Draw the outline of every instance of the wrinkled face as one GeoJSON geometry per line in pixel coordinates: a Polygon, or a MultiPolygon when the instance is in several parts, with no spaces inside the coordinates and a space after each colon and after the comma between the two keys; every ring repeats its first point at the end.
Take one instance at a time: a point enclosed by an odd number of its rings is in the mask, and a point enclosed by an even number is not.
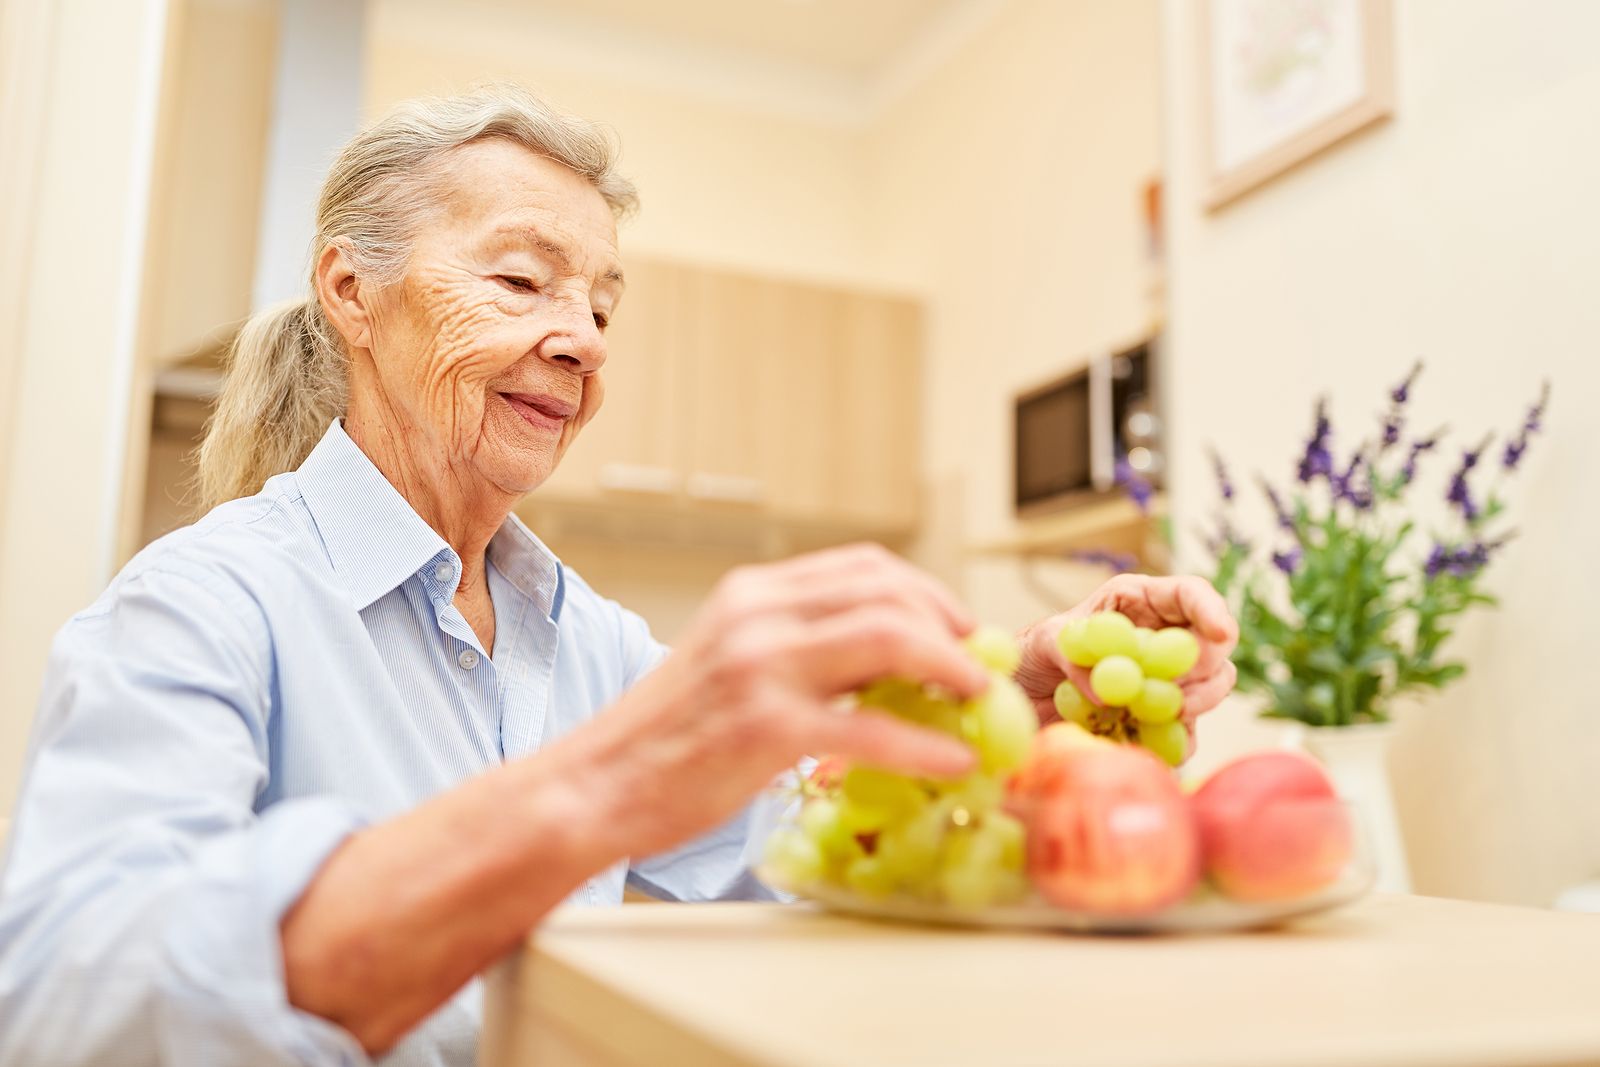
{"type": "Polygon", "coordinates": [[[604,326],[619,302],[623,287],[613,216],[600,194],[586,179],[562,165],[509,142],[490,139],[452,151],[440,177],[442,209],[421,226],[403,279],[378,297],[372,311],[372,351],[384,402],[410,434],[420,435],[457,478],[510,493],[523,493],[543,483],[604,396],[598,372],[605,361],[604,326]]]}

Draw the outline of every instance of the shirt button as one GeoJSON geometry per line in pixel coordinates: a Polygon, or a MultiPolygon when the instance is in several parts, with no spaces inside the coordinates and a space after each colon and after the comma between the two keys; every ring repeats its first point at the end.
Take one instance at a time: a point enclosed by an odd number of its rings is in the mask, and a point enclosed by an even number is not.
{"type": "Polygon", "coordinates": [[[479,656],[477,652],[470,647],[461,651],[458,657],[458,662],[461,668],[468,670],[474,669],[478,664],[479,660],[479,656]]]}
{"type": "Polygon", "coordinates": [[[438,563],[433,571],[436,582],[445,583],[450,581],[453,573],[453,569],[451,565],[447,563],[438,563]]]}

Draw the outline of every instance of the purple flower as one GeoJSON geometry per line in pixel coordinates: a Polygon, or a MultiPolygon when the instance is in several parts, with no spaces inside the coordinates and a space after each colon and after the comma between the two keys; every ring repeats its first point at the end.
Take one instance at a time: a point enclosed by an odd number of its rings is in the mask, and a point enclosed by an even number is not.
{"type": "Polygon", "coordinates": [[[1432,548],[1425,564],[1425,574],[1430,581],[1445,573],[1460,578],[1472,578],[1484,569],[1490,561],[1493,553],[1503,546],[1510,537],[1504,537],[1491,543],[1477,540],[1453,547],[1437,543],[1432,548]]]}
{"type": "Polygon", "coordinates": [[[1425,440],[1413,442],[1407,459],[1401,471],[1401,484],[1408,485],[1414,480],[1416,472],[1416,466],[1418,458],[1422,453],[1432,450],[1436,445],[1440,435],[1436,433],[1433,437],[1425,440]]]}
{"type": "Polygon", "coordinates": [[[1235,495],[1235,490],[1220,454],[1212,449],[1211,455],[1220,493],[1225,502],[1231,502],[1235,495]]]}
{"type": "Polygon", "coordinates": [[[1137,570],[1138,560],[1133,555],[1102,549],[1073,550],[1069,555],[1070,560],[1088,565],[1103,566],[1118,574],[1137,570]]]}
{"type": "Polygon", "coordinates": [[[1530,408],[1525,418],[1521,429],[1517,436],[1507,442],[1502,458],[1502,465],[1505,470],[1515,470],[1527,448],[1530,436],[1542,429],[1542,418],[1549,399],[1549,382],[1543,384],[1539,398],[1530,408]]]}
{"type": "Polygon", "coordinates": [[[1409,398],[1409,390],[1421,372],[1424,364],[1419,359],[1413,366],[1406,378],[1391,390],[1390,395],[1391,401],[1397,406],[1405,405],[1409,398]]]}
{"type": "Polygon", "coordinates": [[[1315,426],[1311,437],[1308,441],[1298,469],[1298,480],[1306,485],[1316,477],[1330,475],[1332,471],[1332,457],[1327,445],[1331,432],[1331,424],[1326,412],[1326,398],[1318,400],[1315,426]]]}
{"type": "Polygon", "coordinates": [[[1125,458],[1119,458],[1116,463],[1114,475],[1116,483],[1124,487],[1129,496],[1141,512],[1148,513],[1154,490],[1150,482],[1130,465],[1125,458]]]}
{"type": "Polygon", "coordinates": [[[1490,442],[1487,437],[1477,448],[1463,453],[1461,463],[1452,478],[1446,499],[1451,504],[1458,508],[1466,521],[1471,524],[1479,517],[1481,510],[1477,502],[1473,499],[1468,479],[1470,473],[1476,466],[1483,452],[1490,442]]]}
{"type": "Polygon", "coordinates": [[[1274,566],[1287,575],[1292,575],[1297,569],[1303,557],[1303,549],[1298,544],[1286,550],[1273,553],[1271,558],[1274,566]]]}
{"type": "Polygon", "coordinates": [[[1292,532],[1296,529],[1294,519],[1280,495],[1271,484],[1262,478],[1259,483],[1274,511],[1278,524],[1282,529],[1292,532]]]}
{"type": "Polygon", "coordinates": [[[1240,535],[1231,523],[1226,515],[1218,514],[1215,534],[1202,534],[1204,544],[1209,552],[1215,557],[1219,558],[1229,550],[1237,549],[1247,553],[1251,550],[1251,543],[1240,535]]]}
{"type": "Polygon", "coordinates": [[[1381,443],[1383,448],[1391,447],[1399,442],[1402,426],[1402,421],[1399,413],[1391,413],[1384,421],[1381,443]]]}

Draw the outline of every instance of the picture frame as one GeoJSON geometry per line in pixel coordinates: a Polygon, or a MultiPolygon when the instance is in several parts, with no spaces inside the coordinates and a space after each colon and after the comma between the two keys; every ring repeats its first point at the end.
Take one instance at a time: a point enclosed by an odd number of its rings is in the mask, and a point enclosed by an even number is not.
{"type": "Polygon", "coordinates": [[[1395,88],[1392,0],[1201,0],[1199,5],[1201,57],[1199,65],[1205,208],[1214,211],[1271,179],[1299,165],[1363,129],[1393,116],[1395,88]]]}

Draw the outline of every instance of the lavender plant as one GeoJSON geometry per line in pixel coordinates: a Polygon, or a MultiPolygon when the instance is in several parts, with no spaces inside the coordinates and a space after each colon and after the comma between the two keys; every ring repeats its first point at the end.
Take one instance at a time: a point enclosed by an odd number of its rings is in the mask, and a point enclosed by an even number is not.
{"type": "Polygon", "coordinates": [[[1377,432],[1342,460],[1334,452],[1332,426],[1324,400],[1317,404],[1312,431],[1297,461],[1294,483],[1285,493],[1263,478],[1258,482],[1275,516],[1274,529],[1258,548],[1234,527],[1235,488],[1221,457],[1213,456],[1222,501],[1212,528],[1203,535],[1216,564],[1212,580],[1233,605],[1242,634],[1235,656],[1240,689],[1269,697],[1269,715],[1326,727],[1386,721],[1396,695],[1443,687],[1464,675],[1466,665],[1445,655],[1444,646],[1462,615],[1475,606],[1497,603],[1480,584],[1485,571],[1515,533],[1505,527],[1504,483],[1518,470],[1532,437],[1540,431],[1549,399],[1548,382],[1495,458],[1489,436],[1462,452],[1443,493],[1448,507],[1445,525],[1423,536],[1409,500],[1425,458],[1444,450],[1444,431],[1408,437],[1407,417],[1411,394],[1423,366],[1419,363],[1391,392],[1377,432]]]}

